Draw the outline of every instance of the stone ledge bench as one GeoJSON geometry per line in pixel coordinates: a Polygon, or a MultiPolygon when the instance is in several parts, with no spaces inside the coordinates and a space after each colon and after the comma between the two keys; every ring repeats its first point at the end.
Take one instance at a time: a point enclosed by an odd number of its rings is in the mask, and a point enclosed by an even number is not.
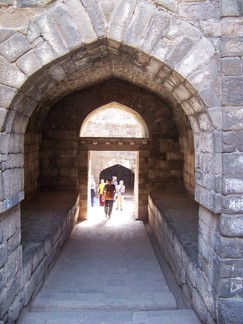
{"type": "Polygon", "coordinates": [[[23,280],[24,302],[24,307],[28,304],[32,296],[38,292],[51,268],[60,252],[60,249],[68,238],[77,221],[78,215],[78,204],[77,193],[71,192],[41,192],[31,201],[22,203],[21,210],[21,242],[23,253],[23,280]]]}
{"type": "Polygon", "coordinates": [[[151,229],[158,243],[160,249],[165,259],[169,264],[174,274],[176,281],[182,289],[184,298],[187,305],[190,305],[191,299],[195,285],[196,274],[198,269],[198,219],[199,205],[183,189],[177,188],[171,188],[150,193],[149,199],[148,218],[151,229]]]}

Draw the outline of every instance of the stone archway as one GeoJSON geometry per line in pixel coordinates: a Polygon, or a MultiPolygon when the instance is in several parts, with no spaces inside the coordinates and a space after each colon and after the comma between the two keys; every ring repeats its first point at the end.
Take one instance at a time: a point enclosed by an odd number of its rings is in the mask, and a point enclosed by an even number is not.
{"type": "Polygon", "coordinates": [[[134,172],[119,164],[112,166],[105,169],[101,171],[100,175],[100,179],[106,179],[110,177],[111,175],[115,175],[117,178],[119,183],[119,180],[123,180],[126,187],[133,188],[134,184],[134,172]]]}
{"type": "MultiPolygon", "coordinates": [[[[233,224],[241,224],[242,203],[241,176],[237,170],[242,170],[242,151],[239,144],[228,145],[236,131],[242,131],[241,118],[231,117],[232,107],[237,116],[241,113],[242,96],[235,95],[234,79],[223,77],[220,72],[221,61],[220,48],[222,44],[223,56],[235,56],[230,51],[230,40],[226,39],[222,42],[215,31],[213,40],[207,31],[205,19],[201,25],[187,6],[176,1],[166,6],[161,5],[156,1],[130,1],[122,0],[113,2],[109,5],[104,1],[62,2],[56,1],[48,6],[31,11],[26,10],[26,16],[20,21],[18,9],[13,15],[16,19],[9,19],[9,11],[2,21],[3,29],[0,51],[2,104],[1,105],[1,167],[1,194],[0,211],[3,218],[15,217],[18,224],[20,216],[19,204],[24,197],[24,187],[23,170],[26,163],[23,156],[24,144],[29,145],[28,158],[35,146],[38,157],[45,121],[51,107],[60,99],[72,93],[111,78],[123,79],[146,89],[164,99],[172,109],[176,122],[180,123],[180,112],[186,115],[190,123],[191,129],[185,128],[180,140],[182,151],[191,152],[193,144],[195,149],[195,198],[201,205],[200,213],[204,230],[201,237],[200,268],[198,275],[205,286],[210,288],[206,292],[195,286],[198,304],[204,303],[212,319],[224,319],[224,309],[228,309],[241,288],[229,293],[217,287],[237,285],[236,271],[225,279],[221,272],[226,269],[227,254],[225,250],[230,244],[227,234],[239,246],[238,237],[243,235],[233,224]],[[219,279],[214,282],[210,276],[215,270],[219,279]],[[217,270],[214,266],[214,254],[219,257],[217,270]],[[210,303],[214,295],[219,305],[210,303]],[[237,127],[232,126],[233,118],[237,119],[237,127]],[[215,226],[212,234],[210,225],[212,220],[215,226]],[[225,91],[221,95],[221,84],[225,91]],[[230,165],[234,171],[228,171],[230,165]]],[[[215,25],[219,24],[220,13],[216,3],[208,0],[206,10],[199,11],[209,13],[215,25]]],[[[67,140],[75,147],[75,134],[67,133],[67,140]]],[[[39,174],[39,159],[36,159],[35,169],[30,172],[39,174]]],[[[151,118],[155,125],[160,116],[151,113],[151,118]]],[[[205,2],[197,4],[199,9],[205,8],[205,2]]],[[[234,253],[235,260],[240,261],[241,257],[234,253]]],[[[8,264],[4,263],[3,267],[7,272],[8,264]]],[[[222,22],[227,37],[226,24],[222,22]]]]}

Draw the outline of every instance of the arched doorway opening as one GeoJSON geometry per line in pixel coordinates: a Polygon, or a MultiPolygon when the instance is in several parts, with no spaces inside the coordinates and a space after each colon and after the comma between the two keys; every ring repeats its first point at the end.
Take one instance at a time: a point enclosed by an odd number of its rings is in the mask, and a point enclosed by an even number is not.
{"type": "Polygon", "coordinates": [[[87,214],[90,206],[90,189],[91,177],[93,178],[96,184],[96,188],[101,179],[101,174],[105,181],[108,177],[112,177],[112,171],[118,180],[123,180],[129,191],[134,193],[134,216],[139,218],[138,205],[139,198],[138,196],[139,192],[138,187],[139,180],[138,167],[139,155],[130,144],[133,140],[142,139],[146,140],[149,136],[148,127],[140,114],[127,106],[115,102],[111,102],[96,109],[87,116],[82,124],[80,131],[80,135],[81,141],[85,141],[85,138],[92,141],[88,155],[88,191],[87,195],[88,199],[88,205],[87,214]],[[91,150],[96,146],[98,141],[105,140],[106,145],[110,145],[110,141],[112,139],[117,141],[116,145],[112,145],[112,151],[108,150],[104,151],[100,150],[91,150]],[[124,150],[123,140],[125,139],[129,139],[128,151],[124,150]],[[120,151],[122,146],[123,150],[120,151]]]}
{"type": "Polygon", "coordinates": [[[117,178],[118,184],[120,180],[124,181],[124,183],[126,186],[126,188],[133,192],[134,183],[135,177],[134,171],[131,170],[119,164],[116,164],[101,171],[99,178],[99,180],[104,179],[111,178],[112,176],[116,176],[117,178]]]}

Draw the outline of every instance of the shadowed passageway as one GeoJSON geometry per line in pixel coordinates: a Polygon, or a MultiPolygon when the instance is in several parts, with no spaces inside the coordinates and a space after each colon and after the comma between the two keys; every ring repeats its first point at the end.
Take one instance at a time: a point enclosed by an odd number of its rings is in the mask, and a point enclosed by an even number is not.
{"type": "Polygon", "coordinates": [[[134,221],[132,213],[132,197],[127,197],[124,204],[123,212],[114,210],[111,219],[105,218],[103,207],[96,205],[90,209],[88,220],[78,223],[75,227],[70,238],[64,247],[58,259],[40,292],[30,305],[29,311],[20,317],[17,324],[54,323],[172,323],[180,323],[193,324],[200,323],[192,310],[178,309],[175,298],[169,289],[156,257],[142,221],[134,221]]]}

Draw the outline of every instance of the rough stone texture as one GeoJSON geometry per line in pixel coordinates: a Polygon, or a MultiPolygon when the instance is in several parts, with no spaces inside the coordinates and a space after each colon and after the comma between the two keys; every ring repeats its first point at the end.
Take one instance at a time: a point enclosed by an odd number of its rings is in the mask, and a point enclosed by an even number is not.
{"type": "Polygon", "coordinates": [[[243,215],[239,215],[234,217],[231,216],[233,215],[222,214],[220,218],[220,230],[222,235],[227,236],[237,237],[242,237],[243,235],[243,215]]]}
{"type": "MultiPolygon", "coordinates": [[[[184,185],[200,204],[209,209],[211,213],[223,213],[229,217],[214,230],[216,234],[212,246],[219,244],[216,255],[207,239],[207,226],[202,226],[199,234],[202,272],[198,274],[200,283],[206,282],[207,291],[202,291],[188,280],[184,290],[188,297],[192,296],[198,311],[202,311],[204,303],[210,311],[202,315],[205,320],[227,321],[227,309],[232,303],[235,314],[233,321],[237,321],[241,314],[235,303],[236,298],[228,288],[239,284],[233,275],[241,272],[237,269],[231,273],[230,266],[224,258],[225,251],[219,236],[232,237],[231,252],[242,251],[241,247],[242,185],[242,132],[243,128],[242,107],[242,0],[223,0],[219,2],[207,0],[134,1],[122,0],[109,2],[100,0],[82,1],[70,0],[66,1],[30,0],[21,1],[1,0],[0,67],[0,154],[0,214],[13,213],[12,207],[17,206],[24,197],[24,190],[31,195],[40,187],[39,173],[54,186],[56,180],[60,187],[71,183],[72,189],[77,179],[87,179],[87,166],[79,165],[77,159],[78,142],[65,140],[65,124],[50,123],[61,130],[46,133],[42,171],[38,152],[41,152],[39,139],[32,142],[25,153],[25,173],[26,187],[24,188],[23,158],[25,141],[32,132],[42,135],[49,111],[51,116],[56,103],[69,94],[81,91],[110,78],[122,79],[163,99],[165,103],[158,109],[150,109],[150,96],[141,96],[144,90],[127,100],[132,109],[138,108],[152,134],[150,155],[143,157],[142,166],[150,165],[149,180],[141,175],[141,205],[146,204],[146,192],[155,185],[163,186],[163,182],[178,185],[183,176],[184,185]],[[217,282],[220,282],[220,290],[224,296],[228,295],[227,303],[220,307],[211,303],[214,290],[218,301],[217,282]],[[211,260],[213,254],[218,265],[207,265],[207,260],[211,260]],[[75,165],[73,172],[66,167],[69,162],[75,165]],[[64,145],[64,141],[72,146],[70,150],[64,145]],[[75,162],[68,158],[70,151],[75,162]],[[78,177],[77,165],[82,168],[78,177]],[[204,298],[201,294],[208,294],[208,299],[204,298]],[[46,166],[51,167],[47,172],[46,166]]],[[[17,290],[15,283],[3,290],[8,297],[4,302],[4,309],[9,308],[14,319],[23,301],[12,293],[17,290]]],[[[90,97],[87,111],[82,111],[80,119],[74,120],[74,124],[82,122],[83,118],[97,106],[90,97]]],[[[172,265],[176,278],[187,281],[179,260],[177,266],[172,265]]],[[[9,239],[10,251],[18,250],[19,231],[9,239]]],[[[178,260],[181,250],[176,243],[167,250],[178,260]]],[[[6,260],[6,241],[2,241],[1,254],[6,260]]],[[[80,196],[85,200],[85,183],[80,184],[80,196]]],[[[240,254],[234,254],[237,268],[241,266],[240,254]]],[[[87,206],[87,201],[80,201],[83,216],[87,206]]],[[[76,118],[63,116],[62,120],[69,121],[76,118]]],[[[79,159],[87,159],[84,151],[79,159]]],[[[29,288],[36,286],[33,280],[29,288]]],[[[104,94],[100,93],[100,104],[104,94]]],[[[6,312],[2,319],[7,320],[6,312]]],[[[79,136],[77,131],[73,138],[79,136]]]]}

